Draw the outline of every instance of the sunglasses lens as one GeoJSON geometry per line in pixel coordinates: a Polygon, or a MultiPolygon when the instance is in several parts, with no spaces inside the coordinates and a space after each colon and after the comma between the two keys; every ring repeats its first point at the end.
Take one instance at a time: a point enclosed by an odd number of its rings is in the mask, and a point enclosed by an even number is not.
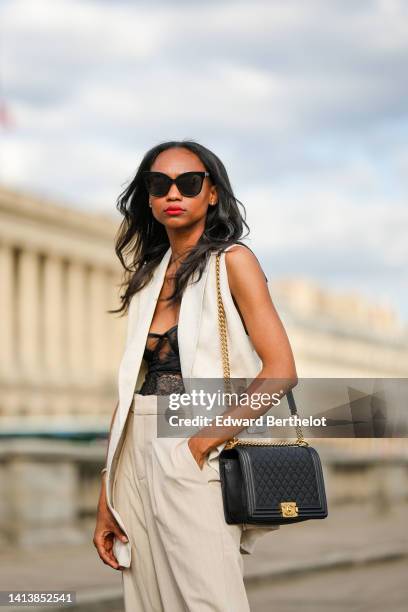
{"type": "Polygon", "coordinates": [[[203,181],[203,176],[197,173],[186,173],[179,176],[176,182],[179,189],[182,194],[187,197],[193,197],[199,194],[201,190],[203,181]]]}
{"type": "Polygon", "coordinates": [[[162,197],[167,194],[171,183],[167,177],[161,174],[150,173],[145,176],[145,181],[147,190],[151,196],[158,197],[162,197]]]}
{"type": "MultiPolygon", "coordinates": [[[[204,178],[203,173],[195,172],[188,172],[178,176],[176,180],[175,180],[177,187],[181,194],[187,197],[195,197],[200,193],[204,178]]],[[[144,176],[146,188],[150,196],[163,197],[168,193],[173,180],[166,175],[158,172],[147,172],[144,176]]]]}

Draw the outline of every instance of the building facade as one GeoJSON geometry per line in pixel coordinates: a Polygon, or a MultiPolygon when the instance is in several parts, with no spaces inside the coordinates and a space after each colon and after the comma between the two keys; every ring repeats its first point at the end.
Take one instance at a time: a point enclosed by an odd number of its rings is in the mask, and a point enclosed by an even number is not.
{"type": "Polygon", "coordinates": [[[121,271],[114,249],[114,239],[118,224],[109,218],[77,211],[9,190],[0,189],[0,275],[1,281],[0,304],[0,432],[104,430],[116,403],[115,373],[120,361],[127,318],[106,311],[118,307],[121,271]]]}

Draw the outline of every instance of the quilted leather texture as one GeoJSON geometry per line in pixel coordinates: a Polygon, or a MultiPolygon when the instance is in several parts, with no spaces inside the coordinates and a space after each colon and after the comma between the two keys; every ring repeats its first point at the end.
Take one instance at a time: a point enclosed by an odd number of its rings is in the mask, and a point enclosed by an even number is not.
{"type": "Polygon", "coordinates": [[[220,472],[226,523],[285,524],[315,518],[324,518],[328,515],[323,475],[319,456],[316,450],[309,446],[248,446],[240,445],[231,450],[223,451],[220,455],[220,472]],[[286,517],[281,514],[280,502],[295,501],[298,508],[298,516],[286,517]]]}

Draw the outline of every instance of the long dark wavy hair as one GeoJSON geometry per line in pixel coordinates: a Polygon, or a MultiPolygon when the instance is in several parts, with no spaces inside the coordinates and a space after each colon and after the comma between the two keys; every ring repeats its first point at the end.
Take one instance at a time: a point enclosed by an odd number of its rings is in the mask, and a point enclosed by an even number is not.
{"type": "Polygon", "coordinates": [[[160,153],[171,148],[185,148],[197,155],[210,175],[210,179],[217,188],[218,204],[214,206],[209,206],[204,230],[197,243],[189,250],[187,255],[180,265],[174,277],[174,290],[168,301],[180,302],[184,290],[191,276],[196,272],[198,276],[195,282],[199,281],[212,251],[220,252],[233,243],[239,243],[240,239],[247,236],[250,230],[245,220],[246,213],[244,205],[235,197],[224,165],[214,153],[202,145],[192,140],[162,142],[149,150],[145,155],[134,177],[118,198],[116,207],[124,217],[116,234],[115,251],[124,269],[124,279],[121,285],[125,290],[120,297],[122,303],[120,308],[107,312],[126,314],[132,296],[140,290],[151,280],[153,272],[170,246],[169,240],[164,226],[155,219],[148,204],[149,197],[142,178],[143,171],[149,170],[160,153]],[[242,236],[244,225],[247,231],[246,235],[242,236]],[[238,204],[244,209],[242,216],[238,204]]]}

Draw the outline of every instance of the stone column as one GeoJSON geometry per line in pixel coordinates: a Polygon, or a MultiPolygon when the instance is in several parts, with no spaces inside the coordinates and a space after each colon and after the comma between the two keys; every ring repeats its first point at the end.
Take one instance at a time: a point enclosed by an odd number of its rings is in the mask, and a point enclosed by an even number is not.
{"type": "Polygon", "coordinates": [[[89,318],[89,338],[90,368],[95,382],[102,382],[107,370],[106,364],[109,360],[110,352],[107,341],[108,333],[108,316],[106,313],[108,306],[106,302],[105,283],[105,273],[103,269],[91,268],[89,276],[89,302],[88,306],[89,318]]]}
{"type": "Polygon", "coordinates": [[[67,267],[66,290],[66,327],[65,342],[67,354],[67,358],[68,372],[71,379],[79,382],[86,381],[89,369],[89,352],[87,323],[89,303],[87,297],[86,272],[85,267],[79,262],[71,261],[67,267]]]}
{"type": "Polygon", "coordinates": [[[17,302],[16,306],[17,320],[18,357],[22,373],[25,378],[34,382],[38,379],[41,371],[39,337],[40,329],[40,294],[39,271],[39,259],[37,253],[27,250],[22,250],[19,257],[17,275],[17,302]]]}
{"type": "Polygon", "coordinates": [[[0,376],[5,379],[14,379],[16,376],[15,349],[14,325],[15,307],[13,293],[14,284],[13,271],[13,252],[11,247],[6,244],[0,244],[0,277],[1,281],[0,300],[0,376]]]}
{"type": "Polygon", "coordinates": [[[45,257],[44,266],[44,363],[48,380],[59,381],[65,379],[65,370],[66,366],[63,327],[64,329],[63,274],[62,261],[57,257],[51,254],[45,257]]]}

